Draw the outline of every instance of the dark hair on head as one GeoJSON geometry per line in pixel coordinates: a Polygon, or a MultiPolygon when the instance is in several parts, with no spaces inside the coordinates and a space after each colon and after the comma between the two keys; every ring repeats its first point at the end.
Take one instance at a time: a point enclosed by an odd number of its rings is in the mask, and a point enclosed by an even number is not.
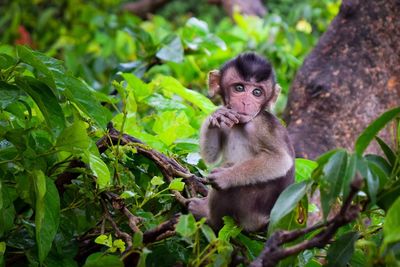
{"type": "Polygon", "coordinates": [[[249,81],[252,77],[258,82],[267,80],[272,78],[272,81],[275,85],[275,75],[273,71],[272,66],[265,58],[260,56],[255,53],[251,52],[246,52],[248,53],[243,53],[225,63],[220,69],[221,77],[223,77],[225,71],[232,67],[233,67],[237,70],[239,74],[244,80],[249,81]]]}

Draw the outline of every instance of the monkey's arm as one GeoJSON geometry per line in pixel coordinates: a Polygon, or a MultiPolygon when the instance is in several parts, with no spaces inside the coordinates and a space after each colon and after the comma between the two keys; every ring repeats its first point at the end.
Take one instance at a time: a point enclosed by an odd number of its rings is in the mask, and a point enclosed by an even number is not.
{"type": "Polygon", "coordinates": [[[200,141],[200,152],[202,157],[205,162],[209,164],[214,163],[218,160],[221,153],[221,132],[220,128],[210,127],[210,121],[211,117],[208,117],[203,124],[201,128],[200,141]]]}
{"type": "Polygon", "coordinates": [[[294,159],[285,151],[283,150],[276,153],[261,152],[251,159],[234,165],[234,166],[227,168],[219,168],[213,171],[208,177],[211,184],[217,189],[227,189],[231,187],[254,184],[271,180],[285,176],[289,170],[293,167],[294,159]]]}
{"type": "Polygon", "coordinates": [[[239,116],[236,112],[225,107],[220,107],[211,115],[207,118],[203,124],[201,129],[200,140],[200,148],[202,157],[206,163],[214,163],[218,160],[222,150],[222,127],[226,128],[230,128],[235,124],[239,123],[239,116]]]}

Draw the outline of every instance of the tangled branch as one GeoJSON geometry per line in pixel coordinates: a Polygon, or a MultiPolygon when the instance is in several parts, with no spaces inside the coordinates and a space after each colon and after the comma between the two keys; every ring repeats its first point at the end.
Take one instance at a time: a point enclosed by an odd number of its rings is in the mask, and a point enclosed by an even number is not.
{"type": "Polygon", "coordinates": [[[321,248],[330,242],[337,230],[341,227],[356,219],[360,211],[360,206],[356,204],[352,204],[353,199],[361,188],[363,181],[361,178],[357,177],[351,184],[351,191],[343,204],[338,214],[331,219],[322,224],[315,225],[302,229],[291,231],[276,231],[267,241],[265,247],[257,259],[251,263],[250,267],[266,267],[275,266],[279,261],[292,255],[298,254],[298,253],[307,249],[316,248],[321,248]],[[283,248],[282,245],[293,241],[304,235],[319,229],[322,230],[310,240],[306,240],[290,247],[283,248]]]}
{"type": "MultiPolygon", "coordinates": [[[[99,139],[96,143],[99,152],[102,153],[112,146],[120,145],[123,146],[128,145],[134,147],[138,153],[154,162],[168,183],[172,181],[175,177],[182,177],[187,189],[187,193],[188,197],[184,197],[179,191],[173,190],[172,192],[176,200],[186,208],[190,198],[198,194],[206,196],[208,192],[203,179],[193,174],[174,159],[152,149],[137,138],[117,131],[111,123],[107,126],[108,131],[106,135],[99,139]]],[[[110,223],[114,230],[117,237],[123,238],[128,246],[127,252],[132,245],[132,237],[129,233],[122,231],[114,220],[109,210],[110,207],[120,212],[127,217],[129,227],[133,233],[142,232],[137,225],[141,222],[141,218],[134,215],[130,212],[125,203],[119,196],[111,192],[103,192],[101,195],[101,203],[104,210],[104,219],[110,223]]],[[[143,233],[143,242],[146,244],[162,240],[175,234],[175,226],[180,218],[178,213],[169,220],[143,233]]],[[[87,167],[84,162],[74,159],[70,163],[67,169],[56,178],[56,187],[61,195],[65,192],[64,186],[70,183],[79,176],[81,172],[73,170],[76,168],[83,168],[87,167]]]]}
{"type": "MultiPolygon", "coordinates": [[[[175,159],[168,157],[144,144],[138,139],[126,134],[123,134],[116,130],[111,123],[107,126],[108,130],[108,134],[96,142],[96,144],[100,153],[103,153],[108,147],[119,144],[120,145],[129,145],[134,146],[138,153],[151,160],[156,164],[167,182],[171,182],[174,177],[182,177],[191,194],[195,194],[198,193],[206,197],[208,190],[204,183],[203,179],[191,173],[184,167],[178,163],[175,159]]],[[[173,191],[173,193],[178,202],[185,206],[186,206],[188,200],[177,191],[173,191]]]]}

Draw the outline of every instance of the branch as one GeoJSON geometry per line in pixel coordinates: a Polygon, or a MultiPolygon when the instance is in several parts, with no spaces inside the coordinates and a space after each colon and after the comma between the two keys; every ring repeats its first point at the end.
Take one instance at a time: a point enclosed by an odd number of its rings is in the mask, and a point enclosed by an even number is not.
{"type": "Polygon", "coordinates": [[[104,210],[104,215],[106,219],[110,222],[115,232],[115,236],[118,237],[123,238],[128,246],[128,249],[132,247],[132,237],[127,233],[123,231],[121,231],[116,222],[115,222],[110,214],[106,204],[101,200],[102,205],[104,210]]]}
{"type": "Polygon", "coordinates": [[[178,222],[180,216],[181,215],[177,214],[167,221],[162,223],[156,227],[150,230],[146,231],[143,235],[143,243],[147,244],[150,243],[164,239],[175,234],[175,227],[178,222]]]}
{"type": "Polygon", "coordinates": [[[141,222],[142,218],[133,215],[126,206],[124,201],[118,195],[108,192],[104,193],[104,194],[111,203],[113,208],[117,209],[123,213],[128,219],[128,224],[131,229],[134,233],[141,232],[137,225],[137,224],[141,222]]]}
{"type": "MultiPolygon", "coordinates": [[[[198,177],[191,173],[174,159],[170,158],[146,145],[138,139],[126,134],[122,134],[114,128],[111,123],[107,126],[108,130],[108,134],[96,142],[99,152],[102,153],[109,147],[115,145],[129,145],[134,146],[138,153],[153,161],[158,167],[164,176],[164,177],[169,183],[175,177],[180,177],[185,178],[184,181],[191,192],[196,192],[206,197],[208,191],[207,187],[203,184],[204,182],[203,178],[198,177]]],[[[187,205],[187,199],[182,196],[177,190],[174,193],[176,199],[183,205],[187,205]]]]}
{"type": "Polygon", "coordinates": [[[303,229],[291,231],[279,231],[274,233],[267,241],[264,249],[256,260],[251,263],[251,267],[262,267],[276,266],[279,261],[292,255],[298,254],[300,252],[314,247],[321,248],[328,244],[338,229],[348,223],[356,219],[360,211],[360,207],[356,204],[352,204],[353,199],[361,188],[363,181],[361,178],[357,177],[352,183],[350,192],[337,215],[325,223],[316,225],[303,229]],[[315,236],[311,240],[306,240],[290,247],[283,248],[281,246],[289,242],[296,240],[297,238],[320,228],[324,228],[315,236]]]}

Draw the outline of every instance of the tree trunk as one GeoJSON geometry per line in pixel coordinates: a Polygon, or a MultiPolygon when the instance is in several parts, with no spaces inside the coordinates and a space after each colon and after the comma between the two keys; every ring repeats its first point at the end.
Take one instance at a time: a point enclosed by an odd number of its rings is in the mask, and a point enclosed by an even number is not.
{"type": "Polygon", "coordinates": [[[146,18],[148,14],[155,12],[156,10],[169,2],[169,0],[140,0],[134,2],[126,3],[123,7],[124,10],[127,10],[136,15],[142,18],[146,18]]]}
{"type": "MultiPolygon", "coordinates": [[[[353,149],[356,138],[377,116],[386,110],[400,105],[400,0],[343,0],[340,11],[309,56],[305,59],[304,64],[298,72],[291,89],[285,114],[285,118],[288,124],[288,129],[298,157],[314,158],[335,147],[343,147],[349,149],[353,149]]],[[[376,152],[378,149],[376,144],[372,144],[368,152],[376,152]]],[[[383,139],[389,140],[389,132],[382,132],[383,139]]]]}
{"type": "Polygon", "coordinates": [[[228,14],[232,17],[233,12],[235,9],[235,7],[238,7],[240,13],[246,15],[252,15],[262,17],[266,14],[267,11],[263,4],[261,0],[223,0],[223,4],[224,8],[228,14]]]}
{"type": "Polygon", "coordinates": [[[209,0],[208,2],[212,4],[221,4],[226,12],[230,17],[232,17],[235,10],[236,7],[240,13],[244,15],[250,15],[262,17],[267,13],[267,10],[263,4],[262,0],[209,0]]]}

